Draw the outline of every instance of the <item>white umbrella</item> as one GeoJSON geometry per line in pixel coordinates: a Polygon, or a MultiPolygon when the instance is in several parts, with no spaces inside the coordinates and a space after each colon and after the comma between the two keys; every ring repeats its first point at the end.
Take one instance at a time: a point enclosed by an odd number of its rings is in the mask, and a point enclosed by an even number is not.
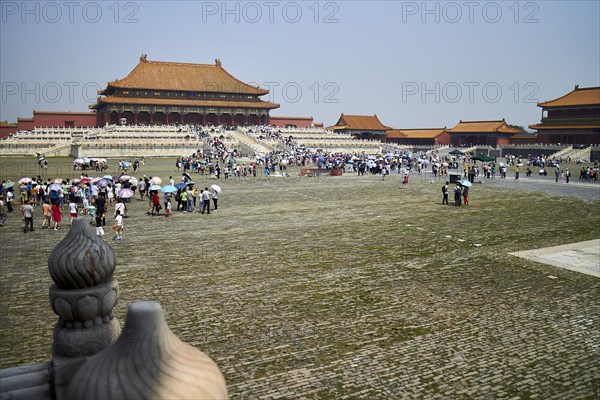
{"type": "Polygon", "coordinates": [[[214,184],[210,186],[212,187],[211,188],[218,193],[221,193],[221,189],[218,185],[214,184]]]}
{"type": "Polygon", "coordinates": [[[151,180],[152,184],[159,185],[161,185],[163,181],[162,180],[161,178],[157,177],[153,177],[151,180]]]}
{"type": "Polygon", "coordinates": [[[131,177],[129,180],[129,181],[133,186],[137,186],[138,182],[138,179],[134,177],[131,177]]]}

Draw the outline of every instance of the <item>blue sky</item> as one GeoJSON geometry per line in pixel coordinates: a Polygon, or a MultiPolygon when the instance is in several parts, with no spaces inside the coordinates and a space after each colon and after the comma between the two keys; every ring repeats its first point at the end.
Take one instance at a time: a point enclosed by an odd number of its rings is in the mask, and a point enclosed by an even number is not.
{"type": "Polygon", "coordinates": [[[600,1],[559,1],[437,2],[403,1],[372,2],[362,1],[299,2],[287,1],[225,2],[217,1],[43,2],[2,1],[0,28],[0,81],[2,85],[0,120],[14,122],[19,117],[30,117],[33,110],[56,111],[86,111],[95,98],[95,90],[104,88],[108,81],[127,76],[145,52],[150,60],[211,63],[218,57],[227,71],[240,79],[272,90],[264,99],[282,104],[272,115],[312,116],[327,125],[335,123],[340,114],[377,114],[385,125],[402,128],[454,126],[459,120],[506,119],[508,123],[526,126],[539,122],[542,113],[535,103],[556,98],[572,90],[576,86],[600,86],[600,1]]]}

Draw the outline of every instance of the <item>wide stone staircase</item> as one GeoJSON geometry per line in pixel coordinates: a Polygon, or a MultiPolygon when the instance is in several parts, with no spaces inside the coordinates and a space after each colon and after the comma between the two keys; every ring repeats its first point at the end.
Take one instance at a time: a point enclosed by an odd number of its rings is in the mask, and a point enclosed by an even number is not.
{"type": "Polygon", "coordinates": [[[266,144],[257,142],[254,138],[248,135],[240,129],[237,129],[233,131],[226,131],[226,133],[230,134],[234,139],[243,144],[247,146],[257,152],[265,154],[269,153],[275,150],[266,144]]]}

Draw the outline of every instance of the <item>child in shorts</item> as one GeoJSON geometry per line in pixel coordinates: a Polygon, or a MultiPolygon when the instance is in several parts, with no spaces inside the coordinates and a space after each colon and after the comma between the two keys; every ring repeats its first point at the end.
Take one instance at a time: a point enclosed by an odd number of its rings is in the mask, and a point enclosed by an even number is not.
{"type": "Polygon", "coordinates": [[[89,205],[88,212],[89,212],[90,220],[90,224],[94,223],[94,222],[96,218],[96,209],[94,205],[89,205]]]}
{"type": "Polygon", "coordinates": [[[102,217],[99,215],[98,214],[95,218],[96,226],[96,233],[100,238],[104,240],[103,235],[104,237],[104,232],[102,224],[102,217]]]}

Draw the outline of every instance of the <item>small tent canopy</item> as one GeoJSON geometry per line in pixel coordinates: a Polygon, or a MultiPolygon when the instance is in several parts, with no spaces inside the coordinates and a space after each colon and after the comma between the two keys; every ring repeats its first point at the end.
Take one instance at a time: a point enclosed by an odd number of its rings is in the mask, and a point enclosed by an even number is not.
{"type": "Polygon", "coordinates": [[[495,157],[492,157],[487,155],[481,154],[479,154],[472,158],[475,160],[481,161],[484,162],[491,162],[496,160],[495,157]]]}

